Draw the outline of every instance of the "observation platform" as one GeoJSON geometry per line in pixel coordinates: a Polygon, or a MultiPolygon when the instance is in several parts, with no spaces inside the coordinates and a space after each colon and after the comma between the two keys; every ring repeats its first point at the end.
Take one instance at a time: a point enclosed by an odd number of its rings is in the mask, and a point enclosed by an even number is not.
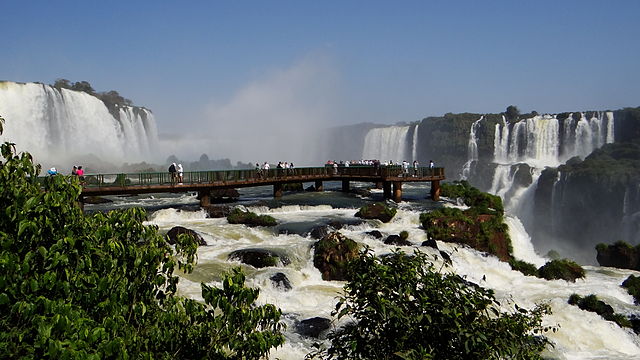
{"type": "Polygon", "coordinates": [[[152,193],[164,193],[197,192],[201,206],[208,206],[211,202],[211,191],[273,185],[273,195],[277,198],[283,196],[283,184],[313,182],[317,191],[323,191],[323,181],[342,181],[342,191],[350,191],[350,181],[374,183],[376,187],[383,189],[384,198],[402,202],[402,183],[407,182],[431,182],[430,198],[437,201],[440,195],[440,181],[445,180],[444,168],[410,167],[406,173],[401,166],[360,166],[338,167],[325,166],[323,167],[305,167],[290,169],[206,171],[184,172],[182,183],[172,179],[170,172],[156,172],[109,174],[85,174],[83,188],[79,200],[82,205],[84,197],[91,196],[118,195],[152,193]]]}

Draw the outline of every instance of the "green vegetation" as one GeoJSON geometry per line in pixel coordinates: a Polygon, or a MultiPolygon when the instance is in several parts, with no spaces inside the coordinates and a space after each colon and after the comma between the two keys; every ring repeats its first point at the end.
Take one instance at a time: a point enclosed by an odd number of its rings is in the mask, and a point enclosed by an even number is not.
{"type": "Polygon", "coordinates": [[[197,245],[191,236],[179,236],[175,247],[169,245],[154,226],[143,225],[146,215],[142,208],[85,215],[75,204],[81,188],[74,177],[57,176],[46,178],[47,192],[42,191],[38,178],[41,166],[32,164],[32,157],[27,153],[15,154],[11,143],[1,145],[0,187],[0,271],[0,358],[73,359],[133,358],[140,359],[210,358],[221,359],[256,359],[266,356],[271,348],[283,344],[281,311],[272,305],[256,306],[259,290],[244,287],[245,276],[237,269],[224,277],[222,288],[215,288],[202,284],[203,303],[176,295],[178,279],[175,270],[190,272],[194,264],[197,245]]]}
{"type": "Polygon", "coordinates": [[[541,326],[542,316],[551,313],[547,305],[537,305],[532,311],[514,305],[513,311],[503,312],[492,291],[473,285],[454,273],[439,273],[425,253],[417,251],[411,256],[398,251],[383,257],[375,257],[368,249],[348,265],[350,280],[345,286],[345,294],[341,297],[334,313],[338,320],[345,319],[350,320],[328,336],[331,343],[330,348],[318,350],[312,357],[327,359],[493,359],[501,358],[540,359],[540,353],[549,342],[542,334],[550,329],[541,326]]]}
{"type": "Polygon", "coordinates": [[[520,260],[515,259],[511,259],[510,261],[509,259],[509,265],[511,266],[512,270],[515,270],[520,272],[527,276],[538,276],[538,269],[533,264],[520,260]]]}
{"type": "Polygon", "coordinates": [[[258,215],[255,213],[249,211],[245,211],[239,208],[234,208],[231,212],[227,217],[228,222],[231,224],[244,224],[248,226],[273,226],[277,225],[277,221],[272,217],[268,215],[258,215]]]}
{"type": "Polygon", "coordinates": [[[511,105],[506,108],[506,112],[504,113],[507,120],[511,122],[516,121],[517,121],[520,114],[519,110],[516,106],[512,105],[511,105]]]}
{"type": "Polygon", "coordinates": [[[366,219],[377,219],[385,223],[389,222],[397,213],[397,209],[386,205],[387,204],[379,202],[372,204],[366,205],[359,209],[359,211],[354,216],[366,219]]]}
{"type": "Polygon", "coordinates": [[[640,304],[640,277],[634,276],[635,275],[631,275],[620,285],[625,288],[626,288],[628,293],[634,297],[634,300],[636,304],[640,304]]]}
{"type": "Polygon", "coordinates": [[[539,277],[549,280],[560,279],[575,282],[576,279],[585,277],[585,272],[582,267],[573,261],[566,259],[562,259],[560,260],[553,260],[547,263],[539,269],[538,268],[539,277]]]}
{"type": "Polygon", "coordinates": [[[473,207],[477,208],[477,213],[504,213],[502,199],[498,196],[483,192],[472,186],[468,182],[463,180],[464,181],[455,181],[452,183],[445,183],[441,184],[441,196],[452,198],[461,198],[467,206],[473,207]]]}
{"type": "Polygon", "coordinates": [[[582,297],[576,294],[572,294],[569,299],[568,303],[579,307],[580,309],[596,313],[604,318],[605,320],[612,321],[622,327],[632,328],[633,327],[628,318],[621,314],[615,313],[612,307],[604,302],[598,299],[597,296],[592,294],[585,297],[582,297]]]}
{"type": "Polygon", "coordinates": [[[358,257],[358,253],[361,245],[336,231],[324,237],[314,245],[314,266],[320,270],[323,280],[344,280],[348,279],[347,266],[349,262],[358,257]]]}

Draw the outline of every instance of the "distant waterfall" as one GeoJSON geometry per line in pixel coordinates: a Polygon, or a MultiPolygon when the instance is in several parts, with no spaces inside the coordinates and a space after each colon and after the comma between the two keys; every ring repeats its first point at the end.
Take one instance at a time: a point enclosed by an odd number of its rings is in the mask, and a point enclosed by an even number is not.
{"type": "Polygon", "coordinates": [[[466,180],[469,176],[471,172],[472,165],[478,160],[478,149],[476,132],[481,120],[483,120],[484,116],[482,116],[473,123],[470,130],[470,134],[468,144],[468,160],[463,166],[461,178],[462,180],[466,180]]]}
{"type": "Polygon", "coordinates": [[[383,161],[393,160],[395,162],[400,162],[404,160],[409,161],[408,152],[408,144],[407,139],[410,126],[393,126],[389,127],[370,129],[365,138],[362,159],[377,159],[383,161]]]}
{"type": "Polygon", "coordinates": [[[17,143],[18,150],[31,152],[37,161],[45,166],[67,164],[80,157],[94,155],[100,159],[118,164],[124,161],[134,161],[149,160],[157,148],[158,138],[156,124],[151,112],[143,108],[124,106],[118,109],[118,119],[113,116],[102,101],[95,97],[85,93],[63,89],[57,89],[47,85],[32,83],[22,84],[11,82],[0,82],[0,114],[5,120],[5,130],[1,140],[17,143]]]}
{"type": "Polygon", "coordinates": [[[417,124],[414,129],[412,145],[412,160],[417,160],[418,158],[418,134],[419,124],[417,124]]]}

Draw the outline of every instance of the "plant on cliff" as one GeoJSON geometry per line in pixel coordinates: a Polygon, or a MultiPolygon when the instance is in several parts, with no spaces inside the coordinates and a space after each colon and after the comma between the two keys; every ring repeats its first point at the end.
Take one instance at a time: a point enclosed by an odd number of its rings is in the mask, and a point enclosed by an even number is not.
{"type": "Polygon", "coordinates": [[[339,300],[334,313],[338,320],[348,320],[342,326],[328,336],[332,346],[310,355],[309,358],[338,359],[492,359],[500,358],[540,359],[540,353],[549,342],[542,334],[549,329],[541,325],[542,317],[550,312],[547,305],[537,305],[532,311],[515,306],[511,311],[503,311],[492,291],[470,283],[456,274],[437,271],[427,254],[417,251],[410,255],[397,251],[382,257],[375,257],[367,248],[348,268],[350,279],[344,288],[345,293],[339,300]]]}
{"type": "Polygon", "coordinates": [[[40,165],[34,165],[28,153],[14,154],[12,143],[1,144],[0,181],[0,319],[0,358],[34,358],[85,359],[120,358],[169,359],[180,358],[257,359],[266,355],[271,348],[285,342],[281,333],[280,310],[271,305],[255,306],[259,291],[244,287],[244,275],[237,270],[224,277],[222,289],[201,284],[204,303],[176,296],[178,279],[174,272],[179,269],[188,272],[193,268],[197,246],[192,237],[180,235],[175,246],[170,246],[154,226],[145,226],[146,213],[140,208],[86,215],[74,204],[81,190],[76,178],[59,175],[46,178],[47,191],[43,191],[38,180],[40,165]]]}
{"type": "Polygon", "coordinates": [[[634,300],[636,304],[640,304],[640,277],[634,276],[635,275],[631,275],[620,285],[625,288],[626,288],[628,293],[634,297],[634,300]]]}
{"type": "Polygon", "coordinates": [[[560,279],[575,282],[576,279],[585,277],[585,271],[581,266],[573,261],[566,259],[562,259],[560,260],[553,260],[548,262],[539,269],[538,270],[539,277],[549,280],[560,279]]]}
{"type": "Polygon", "coordinates": [[[504,211],[502,199],[498,196],[483,192],[476,188],[470,185],[467,181],[463,180],[464,181],[455,181],[452,183],[445,183],[441,184],[441,196],[449,198],[461,198],[467,206],[475,207],[478,213],[492,213],[497,212],[502,214],[504,211]]]}
{"type": "Polygon", "coordinates": [[[514,258],[514,259],[509,260],[509,265],[511,266],[512,270],[518,271],[527,276],[538,276],[538,270],[535,266],[535,265],[522,260],[518,260],[514,258]]]}
{"type": "Polygon", "coordinates": [[[277,221],[272,217],[268,215],[258,215],[255,213],[249,211],[245,211],[239,208],[234,208],[231,212],[227,217],[228,222],[231,224],[244,224],[250,226],[273,226],[277,225],[277,221]]]}

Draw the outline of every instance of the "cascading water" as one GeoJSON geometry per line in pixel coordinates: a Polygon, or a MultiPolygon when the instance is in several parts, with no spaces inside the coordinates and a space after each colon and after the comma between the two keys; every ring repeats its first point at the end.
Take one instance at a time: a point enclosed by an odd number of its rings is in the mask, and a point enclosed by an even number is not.
{"type": "Polygon", "coordinates": [[[419,124],[416,124],[415,129],[414,127],[412,146],[412,160],[417,160],[418,158],[418,134],[419,124]]]}
{"type": "Polygon", "coordinates": [[[473,123],[471,127],[468,145],[468,160],[463,166],[461,177],[462,180],[466,180],[470,175],[472,166],[478,159],[478,150],[477,139],[476,134],[477,128],[482,120],[483,120],[484,116],[482,116],[473,123]]]}
{"type": "Polygon", "coordinates": [[[369,130],[365,138],[364,147],[362,155],[362,159],[377,159],[383,161],[391,160],[395,162],[400,162],[404,160],[408,160],[407,147],[407,136],[411,126],[392,126],[390,127],[376,128],[369,130]]]}
{"type": "Polygon", "coordinates": [[[119,120],[113,116],[102,101],[95,97],[85,93],[63,89],[57,89],[47,85],[31,83],[0,82],[0,114],[5,120],[4,132],[2,136],[3,141],[10,141],[16,143],[19,151],[28,151],[34,155],[36,161],[45,165],[67,165],[75,159],[91,154],[96,156],[101,160],[115,162],[148,160],[156,149],[158,139],[155,121],[151,112],[147,109],[128,106],[119,107],[119,120]]]}

